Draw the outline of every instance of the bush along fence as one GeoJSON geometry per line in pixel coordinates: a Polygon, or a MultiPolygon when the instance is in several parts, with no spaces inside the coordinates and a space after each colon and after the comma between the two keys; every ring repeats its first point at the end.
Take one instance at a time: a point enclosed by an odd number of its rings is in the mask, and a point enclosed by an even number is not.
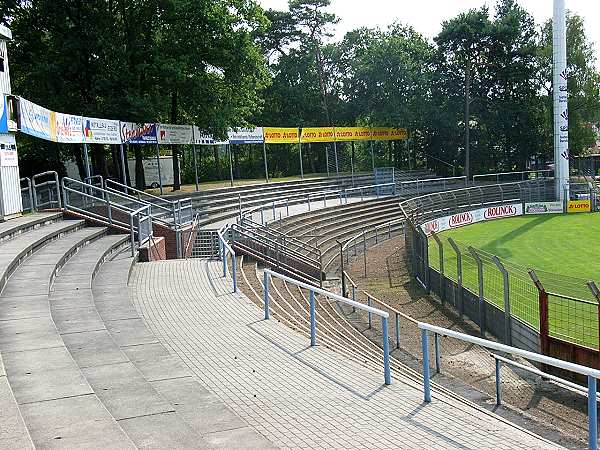
{"type": "MultiPolygon", "coordinates": [[[[514,195],[504,200],[495,195],[489,198],[484,191],[477,194],[478,209],[472,209],[473,202],[469,205],[458,205],[454,198],[474,197],[474,191],[467,194],[456,191],[442,194],[447,198],[442,200],[439,195],[401,204],[406,217],[405,244],[411,273],[427,292],[435,294],[441,301],[454,307],[461,315],[470,319],[478,325],[482,336],[489,332],[506,344],[592,367],[600,367],[600,307],[600,292],[593,282],[541,271],[534,271],[509,262],[487,252],[469,246],[437,232],[445,230],[448,223],[454,226],[464,225],[477,221],[523,214],[529,201],[550,206],[556,202],[548,201],[552,195],[549,190],[535,192],[538,199],[533,199],[530,190],[518,200],[514,195]]],[[[574,376],[560,372],[560,376],[574,376]]],[[[548,368],[556,372],[561,370],[548,368]]]]}

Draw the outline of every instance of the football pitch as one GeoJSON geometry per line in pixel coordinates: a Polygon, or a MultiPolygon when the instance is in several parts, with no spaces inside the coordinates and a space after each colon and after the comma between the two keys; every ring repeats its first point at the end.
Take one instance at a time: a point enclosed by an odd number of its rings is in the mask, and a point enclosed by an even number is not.
{"type": "MultiPolygon", "coordinates": [[[[467,250],[469,246],[481,251],[483,262],[484,296],[487,301],[503,309],[504,305],[502,276],[489,257],[493,255],[498,256],[508,271],[511,313],[539,330],[539,311],[538,292],[526,271],[531,267],[535,270],[547,291],[583,300],[579,302],[550,295],[548,300],[550,334],[565,340],[598,349],[598,307],[586,284],[586,280],[594,280],[600,286],[600,264],[596,262],[600,243],[600,212],[565,215],[533,215],[483,222],[443,232],[438,235],[443,245],[444,272],[447,277],[457,281],[457,255],[446,239],[451,236],[461,250],[463,286],[476,295],[478,291],[478,271],[476,263],[467,250]]],[[[439,271],[439,256],[437,243],[430,237],[429,242],[429,265],[439,271]]]]}

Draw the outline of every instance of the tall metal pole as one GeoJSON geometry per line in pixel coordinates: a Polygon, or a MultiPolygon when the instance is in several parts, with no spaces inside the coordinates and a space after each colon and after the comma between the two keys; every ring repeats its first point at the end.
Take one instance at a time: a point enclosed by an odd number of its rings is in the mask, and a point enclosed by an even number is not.
{"type": "Polygon", "coordinates": [[[565,201],[569,199],[569,179],[568,106],[567,81],[566,30],[565,0],[554,0],[553,23],[553,92],[554,114],[554,152],[556,197],[565,201]]]}
{"type": "Polygon", "coordinates": [[[470,171],[470,92],[471,62],[467,57],[466,61],[465,74],[465,110],[464,114],[465,140],[465,160],[464,173],[467,187],[469,185],[470,171]]]}
{"type": "Polygon", "coordinates": [[[229,154],[229,158],[230,176],[230,184],[232,188],[234,186],[233,169],[233,162],[232,157],[231,144],[225,144],[229,154]]]}
{"type": "Polygon", "coordinates": [[[370,142],[371,155],[372,165],[373,172],[375,172],[375,168],[374,153],[374,145],[372,139],[370,142]]]}
{"type": "Polygon", "coordinates": [[[127,185],[126,170],[125,163],[126,165],[126,160],[124,146],[121,142],[120,147],[120,157],[121,163],[122,181],[123,185],[127,185]]]}
{"type": "Polygon", "coordinates": [[[339,176],[339,168],[338,159],[336,142],[334,140],[333,144],[335,161],[336,175],[338,178],[339,176]]]}
{"type": "Polygon", "coordinates": [[[91,175],[91,169],[89,157],[87,144],[83,143],[84,160],[85,164],[85,168],[86,178],[89,178],[91,175]]]}
{"type": "Polygon", "coordinates": [[[267,183],[269,182],[268,169],[267,159],[266,148],[266,144],[263,140],[263,157],[264,161],[265,177],[267,183]]]}
{"type": "Polygon", "coordinates": [[[299,150],[299,159],[300,165],[301,179],[304,179],[303,166],[302,148],[301,135],[301,128],[299,128],[298,138],[299,150]]]}
{"type": "Polygon", "coordinates": [[[161,170],[160,163],[160,150],[158,142],[156,143],[157,161],[157,165],[159,181],[160,190],[160,194],[163,195],[163,187],[161,170]]]}
{"type": "Polygon", "coordinates": [[[195,190],[198,191],[199,189],[199,178],[198,174],[197,155],[195,137],[195,126],[193,126],[192,129],[192,146],[194,163],[195,175],[195,190]]]}
{"type": "Polygon", "coordinates": [[[327,144],[325,144],[326,156],[326,163],[327,175],[328,179],[330,175],[329,164],[329,152],[328,150],[329,148],[327,144]]]}

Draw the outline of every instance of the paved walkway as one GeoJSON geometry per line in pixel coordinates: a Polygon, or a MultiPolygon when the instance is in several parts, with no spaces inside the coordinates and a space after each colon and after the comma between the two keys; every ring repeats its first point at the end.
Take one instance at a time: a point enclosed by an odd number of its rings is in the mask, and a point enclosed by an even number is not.
{"type": "Polygon", "coordinates": [[[154,334],[173,352],[185,361],[201,382],[251,425],[281,448],[477,448],[512,449],[557,448],[550,443],[478,409],[440,395],[434,395],[433,404],[423,405],[422,389],[413,382],[397,376],[391,386],[384,386],[382,373],[362,366],[322,347],[309,348],[307,336],[302,336],[274,320],[264,321],[260,310],[242,294],[230,294],[230,282],[219,276],[219,262],[188,260],[140,264],[134,267],[130,284],[130,296],[154,334]]]}

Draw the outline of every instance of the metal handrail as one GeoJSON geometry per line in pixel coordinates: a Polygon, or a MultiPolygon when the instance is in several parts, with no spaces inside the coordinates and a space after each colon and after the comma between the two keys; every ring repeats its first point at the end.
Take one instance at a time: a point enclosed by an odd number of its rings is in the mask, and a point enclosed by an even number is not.
{"type": "Polygon", "coordinates": [[[32,214],[35,210],[35,207],[33,197],[32,184],[31,179],[27,177],[22,177],[24,178],[20,178],[20,182],[21,186],[20,191],[21,191],[21,195],[22,197],[24,191],[28,192],[29,205],[29,209],[32,214]],[[26,187],[22,187],[23,180],[24,181],[28,182],[26,187]]]}
{"type": "Polygon", "coordinates": [[[48,171],[33,175],[31,179],[32,185],[33,199],[34,205],[34,209],[37,210],[40,205],[38,203],[37,192],[37,188],[40,187],[54,185],[56,186],[56,190],[57,200],[55,201],[49,200],[48,205],[50,205],[53,203],[57,203],[59,209],[62,208],[61,198],[59,177],[57,171],[48,171]],[[39,184],[35,182],[37,179],[48,175],[52,175],[54,179],[39,184]]]}
{"type": "Polygon", "coordinates": [[[417,185],[415,186],[417,194],[428,185],[437,185],[441,184],[443,189],[441,190],[445,190],[447,182],[458,181],[462,181],[466,187],[467,181],[466,176],[459,176],[455,177],[432,178],[412,180],[397,182],[400,189],[400,195],[407,188],[411,185],[417,185]]]}
{"type": "Polygon", "coordinates": [[[131,253],[132,258],[135,253],[135,218],[137,218],[137,230],[138,240],[137,238],[138,245],[138,249],[147,241],[151,239],[153,235],[152,224],[151,209],[151,205],[147,205],[129,213],[130,231],[131,253]],[[142,221],[147,221],[150,220],[149,229],[148,237],[142,238],[142,221]],[[146,217],[142,219],[141,214],[146,210],[146,217]]]}
{"type": "Polygon", "coordinates": [[[431,403],[430,369],[429,364],[429,332],[434,333],[435,337],[435,354],[436,368],[439,372],[440,348],[438,341],[439,336],[452,338],[493,350],[521,357],[525,359],[579,374],[588,377],[588,413],[589,449],[597,449],[597,380],[600,376],[600,370],[573,363],[566,361],[499,343],[422,322],[418,322],[418,327],[421,331],[423,371],[424,399],[426,403],[431,403]]]}
{"type": "MultiPolygon", "coordinates": [[[[367,298],[368,304],[370,306],[374,303],[378,304],[383,307],[388,309],[394,313],[395,317],[395,337],[396,349],[399,349],[401,345],[401,326],[400,319],[401,317],[409,321],[414,324],[418,324],[418,321],[406,314],[401,312],[382,301],[366,291],[363,291],[367,298]]],[[[372,320],[369,314],[368,321],[369,327],[370,329],[372,325],[372,320]]]]}
{"type": "Polygon", "coordinates": [[[316,325],[315,302],[315,295],[321,295],[332,300],[343,303],[371,314],[375,314],[381,318],[384,370],[384,381],[386,385],[391,385],[391,380],[388,324],[389,313],[363,304],[342,296],[300,281],[273,271],[266,268],[263,273],[264,295],[263,293],[264,309],[264,317],[267,321],[270,317],[270,311],[269,288],[271,277],[277,278],[309,291],[311,347],[316,345],[316,325]]]}
{"type": "MultiPolygon", "coordinates": [[[[518,174],[522,175],[534,173],[534,174],[543,173],[548,173],[555,172],[551,169],[542,169],[540,170],[521,171],[505,172],[500,172],[487,174],[483,174],[473,175],[473,183],[475,184],[476,180],[486,177],[496,177],[496,182],[499,182],[499,177],[506,175],[514,175],[518,174]]],[[[522,181],[527,181],[523,178],[522,176],[522,181]]]]}
{"type": "Polygon", "coordinates": [[[227,277],[227,258],[228,254],[231,255],[232,260],[233,286],[233,292],[236,293],[237,291],[237,265],[236,254],[234,250],[227,241],[224,236],[224,232],[226,232],[230,225],[226,225],[217,231],[217,233],[219,240],[219,254],[222,261],[223,267],[223,277],[227,277]]]}

